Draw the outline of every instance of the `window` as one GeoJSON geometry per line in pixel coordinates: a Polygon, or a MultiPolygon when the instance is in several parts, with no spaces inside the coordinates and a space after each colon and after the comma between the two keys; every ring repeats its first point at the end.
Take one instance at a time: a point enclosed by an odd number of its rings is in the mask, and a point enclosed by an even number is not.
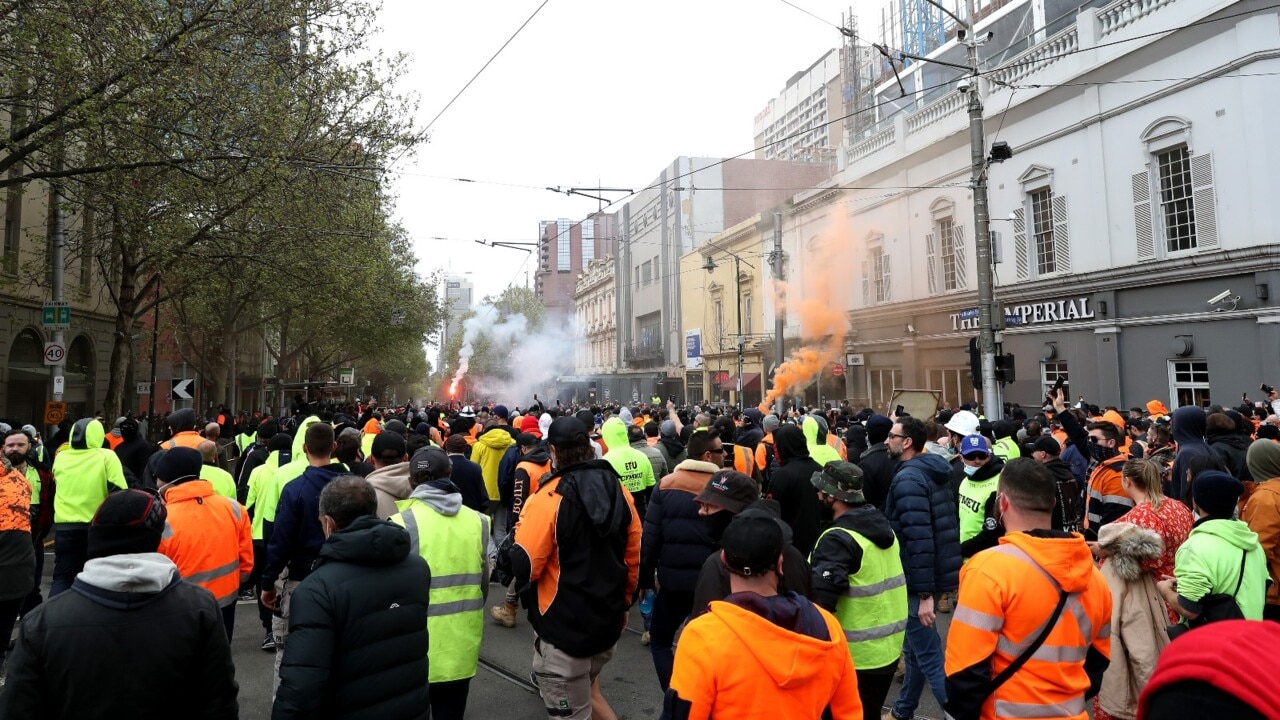
{"type": "Polygon", "coordinates": [[[883,247],[872,248],[872,275],[875,287],[875,302],[887,302],[890,297],[890,258],[884,251],[883,247]]]}
{"type": "Polygon", "coordinates": [[[557,223],[557,272],[568,272],[571,268],[571,223],[567,220],[559,220],[557,223]]]}
{"type": "Polygon", "coordinates": [[[1159,207],[1163,228],[1166,251],[1170,253],[1194,249],[1196,245],[1196,221],[1192,187],[1191,162],[1186,146],[1180,146],[1156,155],[1159,184],[1159,207]]]}
{"type": "Polygon", "coordinates": [[[1169,369],[1172,395],[1176,400],[1178,407],[1192,405],[1199,407],[1209,407],[1210,401],[1209,370],[1207,360],[1169,360],[1169,369]]]}
{"type": "Polygon", "coordinates": [[[942,401],[953,409],[966,402],[976,402],[980,400],[978,391],[974,389],[968,368],[928,369],[929,389],[940,391],[942,395],[942,401]]]}
{"type": "Polygon", "coordinates": [[[581,223],[581,266],[585,270],[591,261],[595,259],[595,252],[594,219],[589,219],[581,223]]]}
{"type": "Polygon", "coordinates": [[[943,285],[943,289],[947,291],[955,290],[958,286],[957,279],[956,255],[954,239],[954,223],[949,217],[939,222],[938,230],[939,244],[943,285]]]}
{"type": "Polygon", "coordinates": [[[1030,197],[1032,224],[1033,248],[1035,255],[1037,276],[1056,272],[1052,194],[1048,188],[1031,192],[1030,197]]]}
{"type": "Polygon", "coordinates": [[[724,310],[723,301],[717,297],[714,302],[714,315],[715,329],[717,341],[717,347],[722,350],[725,346],[724,337],[724,310]]]}
{"type": "Polygon", "coordinates": [[[1056,384],[1058,376],[1064,377],[1064,390],[1067,392],[1065,396],[1070,403],[1068,363],[1065,361],[1043,361],[1041,367],[1041,374],[1042,386],[1044,394],[1048,394],[1056,384]]]}
{"type": "Polygon", "coordinates": [[[753,302],[752,295],[748,293],[743,296],[743,333],[749,336],[752,332],[753,302]]]}
{"type": "Polygon", "coordinates": [[[652,261],[646,261],[641,265],[640,276],[642,286],[647,286],[653,282],[653,266],[652,261]]]}
{"type": "Polygon", "coordinates": [[[884,412],[890,409],[889,405],[894,390],[901,386],[902,376],[902,371],[898,369],[867,370],[867,383],[869,398],[873,408],[879,412],[884,412]]]}

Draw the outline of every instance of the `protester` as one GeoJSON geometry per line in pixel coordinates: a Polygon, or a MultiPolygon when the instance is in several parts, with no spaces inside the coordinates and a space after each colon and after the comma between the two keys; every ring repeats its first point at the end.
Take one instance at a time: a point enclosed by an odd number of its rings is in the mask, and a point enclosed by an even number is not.
{"type": "Polygon", "coordinates": [[[838,462],[842,460],[837,450],[826,443],[827,427],[826,422],[820,416],[812,415],[806,415],[801,425],[802,430],[810,456],[820,467],[829,462],[838,462]]]}
{"type": "Polygon", "coordinates": [[[77,421],[72,427],[68,447],[56,453],[53,465],[53,474],[57,488],[54,496],[55,554],[53,574],[49,597],[55,596],[70,588],[76,576],[83,568],[86,559],[89,522],[111,488],[125,489],[127,485],[120,460],[113,451],[103,448],[104,428],[98,420],[90,418],[77,421]]]}
{"type": "Polygon", "coordinates": [[[1261,621],[1266,597],[1266,583],[1269,576],[1267,559],[1256,534],[1244,522],[1233,519],[1237,502],[1243,490],[1241,482],[1225,472],[1212,470],[1197,475],[1192,486],[1194,509],[1200,518],[1176,555],[1174,577],[1158,582],[1158,587],[1167,604],[1181,617],[1185,628],[1213,619],[1219,610],[1218,603],[1208,608],[1202,603],[1211,595],[1229,595],[1237,607],[1226,615],[1261,621]],[[1202,617],[1208,609],[1210,617],[1202,617]]]}
{"type": "Polygon", "coordinates": [[[1147,568],[1148,564],[1159,561],[1164,550],[1163,543],[1158,533],[1122,519],[1106,526],[1099,533],[1098,550],[1107,557],[1100,568],[1112,595],[1110,664],[1104,675],[1099,694],[1094,699],[1093,720],[1132,720],[1136,714],[1140,692],[1150,677],[1160,653],[1168,644],[1168,610],[1156,587],[1157,577],[1147,568]]]}
{"type": "Polygon", "coordinates": [[[1248,469],[1257,484],[1239,516],[1257,536],[1267,558],[1268,570],[1271,581],[1267,588],[1266,601],[1263,613],[1265,619],[1280,622],[1280,443],[1261,441],[1250,444],[1247,454],[1248,469]]]}
{"type": "MultiPolygon", "coordinates": [[[[31,436],[24,430],[11,430],[0,437],[3,443],[1,463],[5,462],[28,483],[29,491],[29,506],[28,539],[31,546],[34,564],[33,581],[27,595],[20,605],[17,615],[24,615],[43,601],[41,588],[45,554],[44,541],[52,527],[54,482],[50,472],[35,465],[32,458],[31,436]]],[[[12,563],[18,563],[23,554],[21,548],[13,547],[10,552],[2,554],[12,563]]]]}
{"type": "Polygon", "coordinates": [[[962,556],[968,559],[980,551],[996,545],[1002,532],[998,522],[996,507],[997,484],[1004,464],[1000,456],[994,453],[992,445],[980,434],[965,436],[958,448],[966,477],[960,484],[958,495],[959,524],[962,556]]]}
{"type": "MultiPolygon", "coordinates": [[[[745,513],[752,513],[773,519],[782,528],[785,545],[783,553],[783,570],[779,587],[779,592],[794,592],[804,597],[811,597],[810,570],[806,559],[793,545],[790,527],[781,518],[781,511],[776,501],[760,498],[760,488],[752,478],[732,470],[720,470],[710,478],[695,500],[708,534],[718,551],[725,530],[735,517],[745,513]]],[[[730,574],[721,561],[719,552],[714,551],[703,561],[694,591],[691,618],[704,613],[712,601],[725,599],[730,593],[730,574]]]]}
{"type": "Polygon", "coordinates": [[[451,470],[449,456],[440,448],[426,447],[417,451],[409,463],[414,489],[408,499],[398,502],[399,513],[390,520],[408,530],[411,551],[420,555],[431,569],[430,609],[427,629],[431,638],[429,683],[431,715],[435,720],[461,720],[465,712],[471,677],[476,675],[481,640],[483,636],[483,611],[489,585],[488,543],[489,539],[489,516],[463,506],[461,494],[449,478],[451,470]]]}
{"type": "Polygon", "coordinates": [[[709,611],[689,623],[682,634],[670,687],[664,699],[664,717],[677,719],[741,718],[747,720],[788,716],[818,718],[828,711],[833,718],[843,719],[863,717],[854,665],[839,622],[829,613],[794,593],[778,594],[784,544],[781,528],[769,517],[739,515],[725,531],[721,556],[730,573],[731,593],[725,600],[711,603],[709,611]]]}
{"type": "Polygon", "coordinates": [[[865,422],[868,448],[860,454],[856,462],[863,472],[864,492],[867,501],[883,513],[885,504],[897,463],[889,454],[886,441],[894,423],[885,415],[874,415],[865,422]]]}
{"type": "Polygon", "coordinates": [[[772,474],[767,496],[777,502],[781,510],[782,518],[793,531],[792,543],[806,558],[811,552],[819,534],[821,506],[810,480],[823,467],[811,458],[803,430],[795,425],[783,425],[774,432],[775,443],[780,465],[772,474]]]}
{"type": "Polygon", "coordinates": [[[182,580],[174,563],[157,551],[166,522],[166,509],[155,493],[136,489],[112,493],[97,507],[86,530],[86,562],[68,591],[50,599],[23,617],[0,700],[0,716],[12,720],[41,719],[128,718],[132,720],[170,720],[180,708],[183,714],[208,720],[234,720],[239,717],[235,670],[217,602],[208,591],[182,580]]]}
{"type": "Polygon", "coordinates": [[[940,704],[947,702],[941,640],[935,626],[935,596],[958,589],[961,558],[956,500],[949,486],[950,468],[943,458],[922,452],[927,435],[920,419],[906,417],[895,423],[888,436],[889,454],[900,462],[886,504],[886,516],[899,539],[908,592],[908,621],[903,654],[905,671],[902,689],[889,714],[898,720],[907,720],[915,715],[924,686],[928,684],[940,704]]]}
{"type": "Polygon", "coordinates": [[[515,531],[515,544],[509,554],[517,583],[530,588],[523,598],[535,633],[533,668],[545,706],[551,715],[576,720],[585,720],[593,715],[591,686],[611,657],[638,585],[641,521],[611,465],[595,460],[587,429],[578,419],[564,416],[551,423],[547,436],[555,472],[526,503],[515,531]]]}
{"type": "Polygon", "coordinates": [[[32,542],[32,517],[31,510],[32,488],[25,473],[14,467],[7,455],[0,455],[0,644],[0,664],[1,668],[14,623],[33,588],[37,586],[35,575],[35,549],[32,542]]]}
{"type": "Polygon", "coordinates": [[[1261,624],[1244,620],[1229,620],[1211,624],[1189,633],[1175,641],[1162,653],[1150,680],[1142,691],[1137,714],[1138,720],[1177,720],[1207,718],[1218,720],[1274,720],[1280,707],[1280,686],[1244,669],[1256,667],[1272,658],[1280,642],[1280,627],[1270,623],[1261,624]]]}
{"type": "Polygon", "coordinates": [[[696,432],[690,439],[688,447],[689,458],[679,464],[672,473],[663,478],[652,495],[648,511],[644,518],[641,547],[639,585],[642,590],[657,589],[650,626],[649,646],[660,687],[665,692],[669,684],[674,655],[673,644],[676,632],[693,610],[693,595],[701,567],[716,547],[700,515],[696,499],[716,473],[720,472],[725,450],[720,436],[713,432],[696,432]]]}
{"type": "MultiPolygon", "coordinates": [[[[264,633],[261,650],[274,653],[276,646],[272,626],[272,610],[262,602],[261,578],[267,561],[266,525],[261,500],[264,494],[272,491],[275,471],[282,465],[288,464],[291,458],[292,438],[285,433],[277,433],[273,431],[267,445],[268,457],[262,462],[255,465],[249,475],[247,482],[245,507],[251,518],[254,559],[254,568],[248,585],[254,595],[264,633]]],[[[260,435],[267,422],[260,426],[260,435]]]]}
{"type": "Polygon", "coordinates": [[[425,561],[415,552],[407,530],[376,516],[377,500],[373,489],[363,478],[347,475],[328,481],[320,492],[316,507],[324,539],[316,557],[314,569],[291,593],[287,644],[278,655],[280,680],[271,715],[275,719],[320,717],[347,720],[417,720],[428,715],[428,615],[429,589],[434,579],[425,561]]]}
{"type": "Polygon", "coordinates": [[[374,470],[365,477],[375,491],[378,501],[377,515],[381,518],[387,518],[398,512],[397,503],[408,498],[413,489],[410,479],[407,444],[404,438],[397,433],[380,433],[374,437],[369,458],[374,470]]]}
{"type": "Polygon", "coordinates": [[[1213,455],[1204,438],[1207,426],[1207,417],[1201,408],[1193,406],[1185,406],[1177,409],[1172,416],[1172,438],[1176,444],[1177,452],[1169,479],[1169,485],[1165,490],[1166,495],[1185,502],[1190,501],[1189,482],[1191,475],[1189,464],[1193,458],[1213,455]]]}
{"type": "Polygon", "coordinates": [[[1069,465],[1061,460],[1061,447],[1057,439],[1049,435],[1042,435],[1032,446],[1031,457],[1042,464],[1054,478],[1057,500],[1054,508],[1052,529],[1076,532],[1080,526],[1080,487],[1069,465]]]}
{"type": "Polygon", "coordinates": [[[906,581],[897,540],[886,518],[864,495],[864,476],[859,467],[850,463],[831,463],[811,478],[821,502],[833,511],[834,522],[820,537],[811,557],[814,602],[836,616],[843,629],[855,667],[864,720],[879,720],[902,652],[908,609],[906,581]]]}
{"type": "Polygon", "coordinates": [[[212,593],[222,609],[223,622],[229,641],[232,636],[240,587],[252,575],[254,558],[251,522],[246,511],[234,500],[215,494],[211,483],[199,478],[203,467],[200,453],[184,446],[166,451],[155,466],[154,476],[168,512],[165,534],[158,551],[172,560],[183,578],[196,583],[212,593]]]}
{"type": "Polygon", "coordinates": [[[464,505],[473,509],[486,509],[491,505],[481,466],[466,457],[469,449],[465,435],[452,435],[444,442],[444,448],[451,462],[451,474],[450,478],[462,494],[464,505]]]}
{"type": "Polygon", "coordinates": [[[1121,469],[1128,458],[1121,452],[1120,445],[1123,435],[1122,426],[1106,420],[1088,423],[1087,428],[1081,427],[1072,414],[1066,411],[1064,393],[1060,390],[1053,400],[1054,408],[1062,419],[1064,430],[1076,448],[1086,449],[1093,466],[1088,478],[1084,521],[1085,539],[1095,541],[1100,528],[1127,513],[1133,506],[1133,501],[1124,493],[1121,478],[1121,469]]]}
{"type": "Polygon", "coordinates": [[[236,502],[237,492],[234,478],[229,472],[218,466],[218,448],[213,441],[205,440],[196,447],[202,459],[202,465],[199,472],[200,479],[209,483],[218,495],[236,502]]]}
{"type": "Polygon", "coordinates": [[[140,433],[137,421],[131,418],[124,418],[119,425],[119,429],[122,442],[113,449],[121,462],[123,469],[128,471],[136,479],[140,481],[145,475],[145,470],[147,462],[151,455],[158,451],[158,447],[149,441],[140,433]]]}
{"type": "MultiPolygon", "coordinates": [[[[509,526],[503,546],[497,549],[497,562],[501,563],[509,554],[509,546],[514,540],[513,533],[524,506],[530,497],[538,491],[541,482],[551,471],[551,460],[547,448],[532,434],[522,433],[519,443],[523,454],[514,471],[511,511],[508,516],[509,526]]],[[[517,622],[519,595],[519,588],[514,579],[509,584],[502,604],[490,608],[490,617],[505,627],[514,628],[517,622]]]]}
{"type": "Polygon", "coordinates": [[[603,439],[609,448],[603,459],[611,464],[618,475],[623,485],[631,495],[639,516],[643,518],[648,502],[656,481],[653,472],[653,467],[646,454],[631,446],[628,436],[628,429],[633,426],[623,422],[620,418],[612,417],[605,421],[601,430],[603,439]]]}
{"type": "Polygon", "coordinates": [[[1049,529],[1056,497],[1052,476],[1040,464],[1026,457],[1008,462],[999,481],[999,510],[1006,532],[997,547],[976,555],[963,568],[957,609],[950,627],[946,655],[947,688],[946,713],[956,719],[1027,717],[1084,720],[1086,700],[1096,694],[1109,661],[1112,596],[1100,571],[1095,567],[1088,547],[1079,535],[1049,529]]]}

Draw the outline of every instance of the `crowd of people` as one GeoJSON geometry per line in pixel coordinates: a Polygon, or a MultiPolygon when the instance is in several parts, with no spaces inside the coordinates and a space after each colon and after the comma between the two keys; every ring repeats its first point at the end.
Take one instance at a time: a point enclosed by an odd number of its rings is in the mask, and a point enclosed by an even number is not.
{"type": "Polygon", "coordinates": [[[582,407],[533,401],[528,405],[298,403],[281,417],[169,412],[159,443],[133,417],[68,422],[47,444],[35,427],[0,421],[0,638],[11,639],[0,697],[0,718],[161,717],[179,703],[206,718],[237,718],[240,700],[230,648],[238,602],[256,602],[262,651],[274,653],[273,718],[463,718],[487,620],[509,629],[527,621],[535,633],[530,675],[551,718],[616,718],[599,679],[638,604],[665,718],[913,718],[926,687],[953,718],[1177,718],[1210,706],[1222,718],[1278,717],[1277,703],[1232,670],[1262,663],[1280,628],[1280,398],[1273,390],[1265,402],[1229,407],[1099,407],[1050,392],[1042,409],[1005,408],[1004,419],[988,422],[974,404],[919,417],[841,406],[781,411],[651,403],[582,407]],[[42,565],[50,538],[55,560],[46,590],[42,565]],[[1195,647],[1223,648],[1216,661],[1198,662],[1195,647]],[[937,615],[952,615],[944,644],[937,615]]]}

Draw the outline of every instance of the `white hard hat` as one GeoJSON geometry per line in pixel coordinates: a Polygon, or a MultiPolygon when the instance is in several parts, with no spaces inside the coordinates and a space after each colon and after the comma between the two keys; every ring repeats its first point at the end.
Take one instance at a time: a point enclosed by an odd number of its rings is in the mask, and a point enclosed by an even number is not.
{"type": "Polygon", "coordinates": [[[950,420],[944,427],[950,431],[965,437],[979,432],[979,420],[976,415],[969,411],[962,410],[955,413],[950,420]]]}

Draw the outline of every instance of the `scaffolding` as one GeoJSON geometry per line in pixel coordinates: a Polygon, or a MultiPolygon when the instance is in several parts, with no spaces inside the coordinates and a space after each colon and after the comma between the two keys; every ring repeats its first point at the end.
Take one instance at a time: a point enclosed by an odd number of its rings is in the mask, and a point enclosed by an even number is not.
{"type": "Polygon", "coordinates": [[[944,15],[941,9],[926,0],[900,0],[902,11],[902,50],[908,53],[924,56],[943,44],[945,40],[945,26],[944,15]]]}
{"type": "Polygon", "coordinates": [[[844,144],[849,145],[861,139],[864,133],[875,121],[870,111],[874,75],[868,45],[863,43],[859,31],[857,19],[851,6],[847,12],[842,14],[841,31],[844,39],[841,48],[841,91],[844,121],[844,144]]]}

